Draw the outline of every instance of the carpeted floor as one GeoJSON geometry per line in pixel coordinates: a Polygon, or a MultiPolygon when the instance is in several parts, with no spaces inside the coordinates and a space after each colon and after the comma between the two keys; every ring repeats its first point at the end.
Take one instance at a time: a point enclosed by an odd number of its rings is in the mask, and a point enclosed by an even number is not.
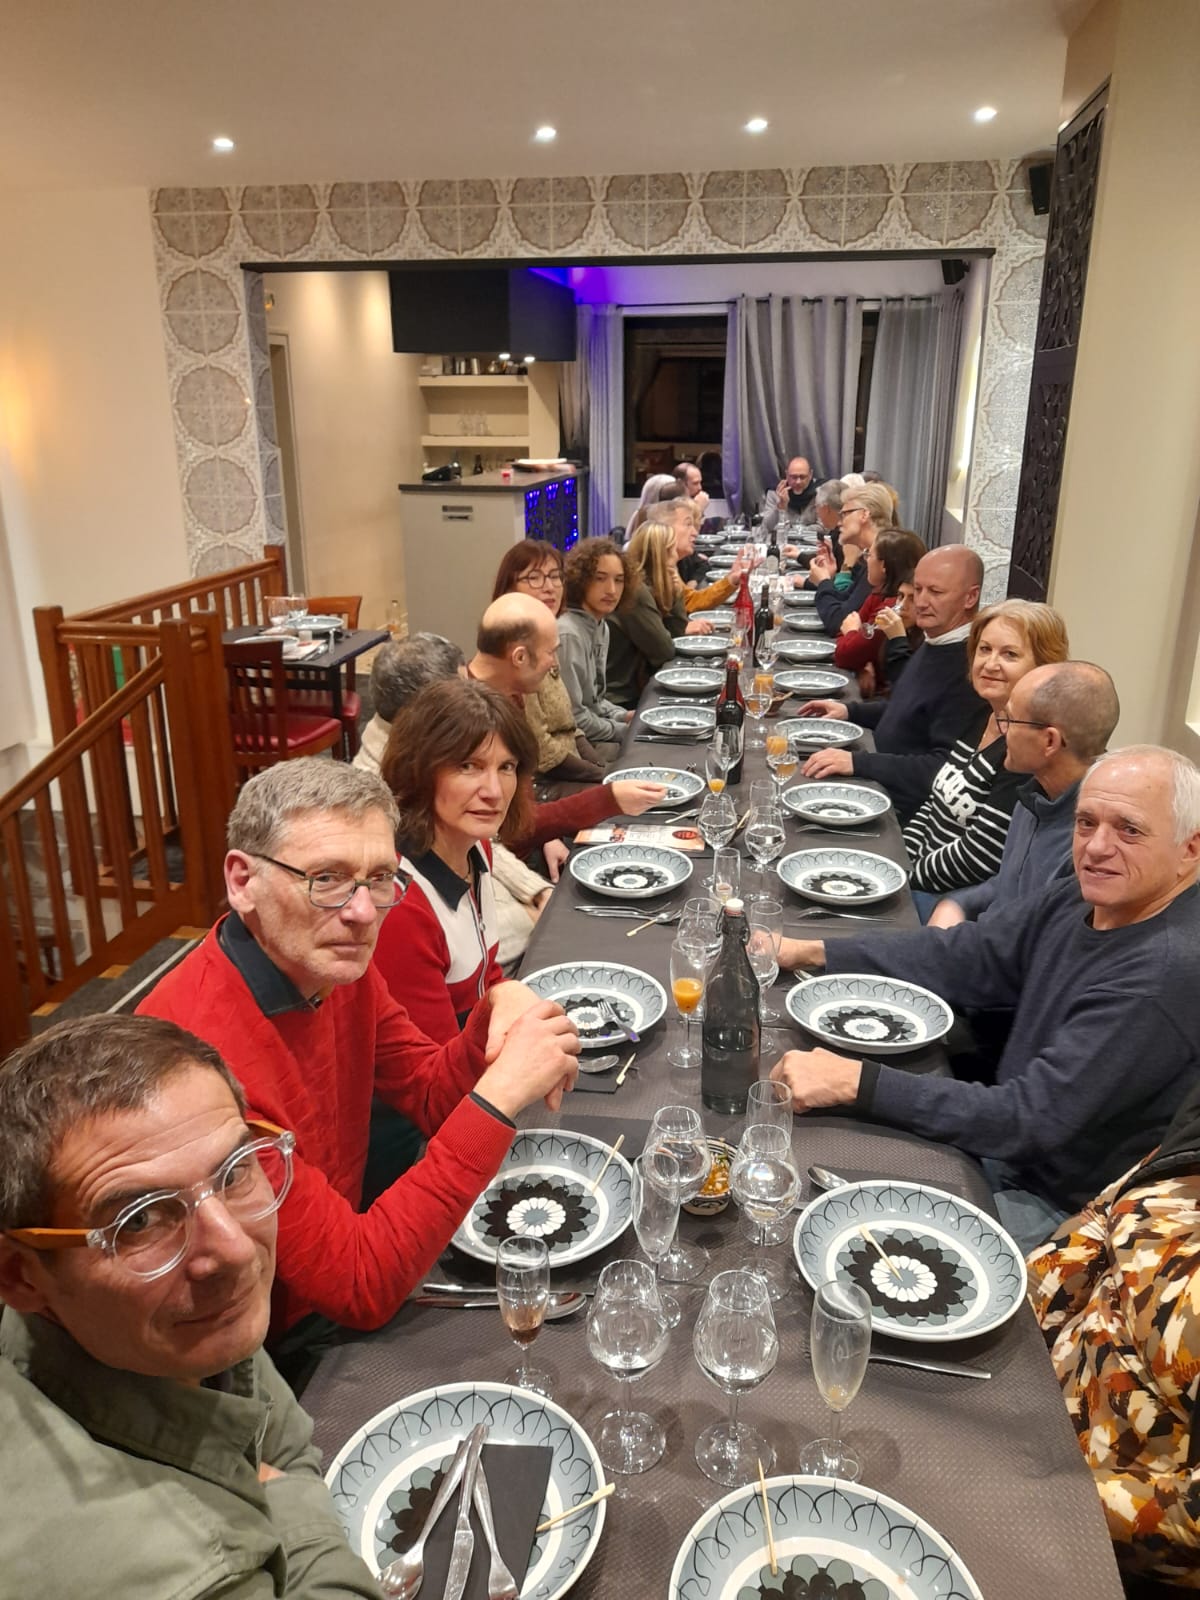
{"type": "Polygon", "coordinates": [[[179,929],[170,937],[157,943],[146,953],[128,966],[114,966],[60,1003],[41,1008],[30,1020],[35,1035],[53,1023],[64,1019],[99,1013],[123,1013],[133,1011],[144,995],[204,937],[205,929],[186,927],[179,929]]]}

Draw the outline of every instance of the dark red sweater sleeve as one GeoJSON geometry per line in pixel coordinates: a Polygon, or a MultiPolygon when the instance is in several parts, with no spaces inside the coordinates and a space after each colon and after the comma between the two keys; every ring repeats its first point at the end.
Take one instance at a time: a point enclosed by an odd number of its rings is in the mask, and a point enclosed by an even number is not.
{"type": "MultiPolygon", "coordinates": [[[[834,666],[856,672],[878,660],[880,639],[876,633],[868,636],[862,626],[860,628],[838,636],[835,649],[834,666]]],[[[870,595],[863,603],[859,612],[861,623],[866,624],[872,622],[877,613],[893,602],[884,596],[870,595]]]]}
{"type": "Polygon", "coordinates": [[[509,845],[515,854],[523,855],[553,839],[593,826],[618,812],[611,784],[593,787],[559,800],[540,803],[535,808],[533,825],[528,835],[509,845]]]}

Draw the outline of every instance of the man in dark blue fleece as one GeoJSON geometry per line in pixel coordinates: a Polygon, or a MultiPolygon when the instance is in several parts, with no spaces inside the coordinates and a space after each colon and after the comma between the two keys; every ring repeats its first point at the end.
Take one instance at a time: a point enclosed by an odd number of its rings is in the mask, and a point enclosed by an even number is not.
{"type": "Polygon", "coordinates": [[[1023,1248],[1032,1249],[1063,1219],[1151,1150],[1200,1073],[1200,771],[1185,757],[1155,746],[1135,746],[1099,757],[1082,782],[1076,810],[1073,845],[1074,875],[983,919],[953,928],[840,938],[834,942],[783,940],[781,966],[883,974],[929,987],[959,1009],[1012,1008],[1012,1030],[992,1085],[926,1075],[821,1050],[787,1052],[771,1074],[791,1085],[798,1111],[847,1105],[871,1117],[959,1146],[984,1159],[1002,1220],[1023,1248]]]}

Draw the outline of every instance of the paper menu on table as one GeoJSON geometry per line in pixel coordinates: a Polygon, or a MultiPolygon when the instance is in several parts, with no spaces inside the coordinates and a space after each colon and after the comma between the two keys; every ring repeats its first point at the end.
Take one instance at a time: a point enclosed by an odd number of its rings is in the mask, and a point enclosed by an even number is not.
{"type": "Polygon", "coordinates": [[[704,840],[696,828],[687,822],[674,825],[667,823],[652,824],[630,822],[606,824],[582,830],[574,838],[577,845],[620,843],[681,850],[687,852],[701,852],[705,847],[704,840]]]}

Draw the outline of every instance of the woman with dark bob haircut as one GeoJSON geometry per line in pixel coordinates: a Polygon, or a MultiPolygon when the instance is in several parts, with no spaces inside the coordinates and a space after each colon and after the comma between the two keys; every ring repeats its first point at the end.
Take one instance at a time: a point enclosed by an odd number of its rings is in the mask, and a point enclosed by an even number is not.
{"type": "Polygon", "coordinates": [[[635,713],[613,702],[607,691],[608,618],[632,602],[635,576],[627,557],[610,538],[582,540],[567,560],[565,575],[566,610],[559,620],[559,667],[567,688],[578,728],[607,764],[616,756],[624,729],[635,713]]]}
{"type": "Polygon", "coordinates": [[[491,877],[491,842],[495,836],[507,843],[530,831],[530,778],[536,765],[536,743],[522,715],[508,699],[478,683],[452,678],[429,684],[403,707],[393,722],[380,773],[395,795],[400,813],[398,848],[403,869],[413,875],[405,898],[383,919],[374,961],[391,992],[428,1036],[441,1043],[451,1039],[477,1001],[504,977],[496,958],[499,934],[491,877]]]}

